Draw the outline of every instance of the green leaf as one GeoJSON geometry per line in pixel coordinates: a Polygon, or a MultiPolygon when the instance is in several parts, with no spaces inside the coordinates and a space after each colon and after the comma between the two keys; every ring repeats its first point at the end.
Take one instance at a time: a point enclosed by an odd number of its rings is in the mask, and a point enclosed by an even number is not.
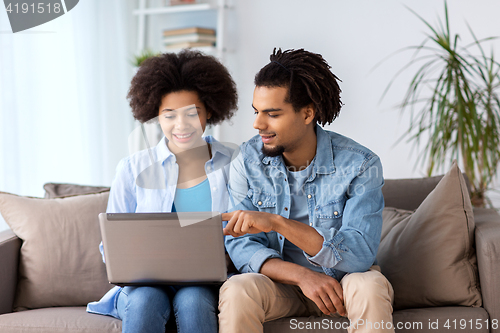
{"type": "Polygon", "coordinates": [[[382,99],[400,75],[410,70],[415,65],[420,65],[415,71],[404,96],[398,107],[402,113],[411,112],[409,128],[397,141],[414,142],[412,151],[425,141],[424,147],[418,154],[418,162],[427,165],[428,175],[445,167],[455,159],[459,159],[464,171],[470,179],[475,198],[483,198],[497,172],[500,161],[500,64],[495,60],[492,48],[490,57],[486,55],[483,45],[499,37],[477,38],[468,24],[466,24],[474,42],[462,47],[460,35],[451,33],[447,2],[444,2],[444,20],[438,20],[439,28],[435,28],[411,8],[405,7],[421,20],[430,31],[419,45],[406,47],[390,55],[390,57],[410,50],[414,51],[408,63],[395,73],[382,95],[382,99]],[[480,55],[475,55],[470,52],[472,47],[478,48],[480,55]]]}

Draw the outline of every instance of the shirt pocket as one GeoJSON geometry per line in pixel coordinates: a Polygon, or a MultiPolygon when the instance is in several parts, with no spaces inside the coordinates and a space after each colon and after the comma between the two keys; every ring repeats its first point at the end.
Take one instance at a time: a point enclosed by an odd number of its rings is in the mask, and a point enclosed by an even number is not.
{"type": "Polygon", "coordinates": [[[318,221],[319,226],[325,228],[331,228],[340,229],[342,222],[343,210],[344,212],[345,199],[340,199],[338,200],[329,202],[323,205],[317,206],[316,211],[316,217],[318,221]]]}
{"type": "Polygon", "coordinates": [[[274,212],[276,208],[276,198],[269,193],[262,191],[257,192],[252,189],[250,189],[248,193],[253,205],[257,210],[271,213],[275,213],[274,212]]]}

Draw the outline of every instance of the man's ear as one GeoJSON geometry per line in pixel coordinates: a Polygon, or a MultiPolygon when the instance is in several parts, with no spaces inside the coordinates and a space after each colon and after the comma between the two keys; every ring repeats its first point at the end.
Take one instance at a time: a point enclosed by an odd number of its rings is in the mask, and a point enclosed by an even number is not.
{"type": "Polygon", "coordinates": [[[212,116],[213,115],[209,112],[207,112],[207,120],[211,118],[212,116]]]}
{"type": "Polygon", "coordinates": [[[313,103],[311,103],[303,108],[304,120],[305,124],[308,125],[312,122],[314,121],[316,111],[313,103]]]}

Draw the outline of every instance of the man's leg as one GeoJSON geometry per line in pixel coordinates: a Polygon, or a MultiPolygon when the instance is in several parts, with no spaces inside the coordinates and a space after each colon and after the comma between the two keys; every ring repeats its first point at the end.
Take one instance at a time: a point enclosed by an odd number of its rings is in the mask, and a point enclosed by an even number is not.
{"type": "Polygon", "coordinates": [[[297,316],[309,315],[311,310],[306,298],[297,287],[273,282],[271,279],[264,275],[256,273],[244,273],[232,277],[224,283],[220,290],[219,305],[219,333],[238,333],[243,332],[262,333],[264,322],[284,317],[296,315],[297,316]]]}
{"type": "Polygon", "coordinates": [[[386,278],[381,274],[379,266],[372,266],[369,271],[362,273],[352,273],[345,276],[340,282],[343,289],[344,301],[348,319],[352,322],[348,332],[351,333],[363,333],[368,332],[372,333],[383,332],[394,332],[392,317],[394,294],[392,286],[386,278]]]}

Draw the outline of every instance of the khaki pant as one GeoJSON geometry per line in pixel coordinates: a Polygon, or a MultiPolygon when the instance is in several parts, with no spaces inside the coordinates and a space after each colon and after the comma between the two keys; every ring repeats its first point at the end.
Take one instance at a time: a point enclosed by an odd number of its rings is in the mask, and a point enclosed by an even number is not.
{"type": "MultiPolygon", "coordinates": [[[[256,273],[246,273],[231,277],[220,289],[219,310],[219,333],[253,332],[258,333],[263,332],[263,322],[291,316],[324,316],[315,303],[302,294],[299,287],[274,282],[265,275],[256,273]]],[[[359,333],[394,332],[392,321],[392,305],[394,297],[392,287],[386,278],[381,274],[379,266],[372,266],[368,272],[347,274],[340,282],[343,289],[344,300],[347,316],[351,323],[348,329],[349,333],[359,333]]],[[[338,314],[332,316],[338,318],[338,314]]]]}

